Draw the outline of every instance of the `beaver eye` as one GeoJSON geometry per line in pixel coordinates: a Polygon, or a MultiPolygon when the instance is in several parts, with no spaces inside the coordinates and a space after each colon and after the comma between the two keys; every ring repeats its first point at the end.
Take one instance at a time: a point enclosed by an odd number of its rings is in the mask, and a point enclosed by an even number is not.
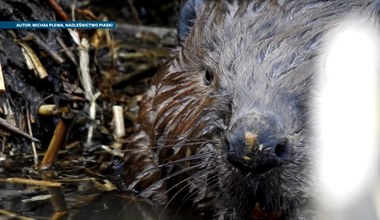
{"type": "Polygon", "coordinates": [[[205,71],[205,75],[204,77],[205,83],[207,86],[211,85],[211,84],[213,81],[213,73],[211,71],[207,70],[205,71]]]}

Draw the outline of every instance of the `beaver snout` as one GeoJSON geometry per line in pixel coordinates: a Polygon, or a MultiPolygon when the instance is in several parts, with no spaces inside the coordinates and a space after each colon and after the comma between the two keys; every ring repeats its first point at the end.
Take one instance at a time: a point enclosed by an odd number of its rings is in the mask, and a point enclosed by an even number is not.
{"type": "Polygon", "coordinates": [[[255,175],[259,175],[267,173],[270,170],[281,165],[289,156],[290,146],[288,138],[284,136],[274,121],[268,120],[268,118],[257,116],[250,116],[242,118],[235,123],[231,130],[226,133],[225,137],[225,141],[227,160],[238,169],[245,174],[255,175]]]}

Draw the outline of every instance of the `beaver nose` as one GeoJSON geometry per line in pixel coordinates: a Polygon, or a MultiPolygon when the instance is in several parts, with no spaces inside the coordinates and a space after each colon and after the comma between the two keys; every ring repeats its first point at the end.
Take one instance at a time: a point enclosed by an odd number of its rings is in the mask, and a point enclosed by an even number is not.
{"type": "Polygon", "coordinates": [[[244,173],[255,174],[263,174],[272,169],[281,165],[284,160],[289,156],[289,140],[285,137],[277,138],[267,133],[265,134],[258,135],[252,132],[247,132],[239,131],[237,132],[229,132],[226,138],[227,156],[227,160],[233,165],[244,173]]]}

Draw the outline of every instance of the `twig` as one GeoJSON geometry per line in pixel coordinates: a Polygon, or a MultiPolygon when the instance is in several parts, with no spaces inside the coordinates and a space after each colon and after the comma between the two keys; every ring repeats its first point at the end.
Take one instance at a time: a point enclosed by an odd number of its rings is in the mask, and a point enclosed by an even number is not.
{"type": "Polygon", "coordinates": [[[66,145],[65,148],[67,150],[69,150],[76,147],[81,144],[81,141],[75,141],[71,143],[66,145]]]}
{"type": "Polygon", "coordinates": [[[127,0],[129,6],[131,10],[132,14],[136,21],[138,25],[141,25],[142,23],[139,17],[139,15],[134,5],[133,4],[132,0],[127,0]]]}
{"type": "Polygon", "coordinates": [[[38,110],[38,114],[46,116],[54,116],[61,115],[63,113],[67,113],[69,112],[69,108],[68,107],[64,107],[56,108],[58,107],[54,104],[44,104],[46,105],[41,105],[38,110]]]}
{"type": "Polygon", "coordinates": [[[37,56],[31,48],[25,43],[23,43],[19,42],[19,43],[22,47],[24,56],[29,69],[33,69],[41,79],[45,79],[48,75],[46,71],[46,70],[37,56]]]}
{"type": "Polygon", "coordinates": [[[1,94],[5,93],[6,89],[5,90],[5,85],[4,80],[3,73],[1,65],[1,60],[0,63],[0,94],[1,94]]]}
{"type": "Polygon", "coordinates": [[[0,210],[0,215],[8,216],[11,219],[27,220],[35,220],[32,218],[30,218],[22,216],[17,215],[17,214],[7,210],[1,209],[0,210]]]}
{"type": "Polygon", "coordinates": [[[65,13],[61,6],[55,1],[57,0],[48,0],[48,2],[50,5],[56,12],[62,20],[66,21],[70,21],[70,20],[69,16],[65,13]]]}
{"type": "Polygon", "coordinates": [[[114,127],[115,125],[114,132],[114,138],[117,140],[124,137],[125,135],[125,130],[123,112],[123,107],[121,106],[116,106],[116,105],[112,107],[113,111],[114,120],[114,127]]]}
{"type": "MultiPolygon", "coordinates": [[[[68,120],[61,118],[58,123],[54,132],[54,134],[49,145],[44,157],[41,163],[40,168],[43,178],[43,179],[48,180],[53,176],[53,172],[50,170],[51,166],[54,162],[63,143],[66,135],[68,126],[67,125],[68,120]]],[[[47,187],[48,191],[51,196],[51,202],[56,212],[56,215],[58,216],[67,215],[67,205],[64,196],[62,192],[59,188],[55,187],[47,187]]]]}
{"type": "Polygon", "coordinates": [[[52,104],[48,104],[44,105],[41,105],[38,109],[38,113],[39,115],[50,116],[55,116],[59,114],[59,111],[57,110],[56,105],[52,104]]]}
{"type": "Polygon", "coordinates": [[[31,39],[36,44],[43,50],[52,57],[53,60],[59,64],[62,64],[64,61],[64,59],[49,47],[46,43],[42,41],[39,37],[32,33],[29,33],[25,38],[24,36],[23,40],[29,40],[31,39]]]}
{"type": "MultiPolygon", "coordinates": [[[[89,43],[87,39],[83,38],[81,42],[81,44],[79,48],[79,60],[80,68],[79,72],[80,72],[79,77],[81,81],[81,83],[85,91],[85,96],[86,98],[90,103],[89,113],[91,120],[94,120],[96,116],[96,100],[100,95],[100,93],[96,93],[94,96],[92,80],[90,75],[89,64],[89,43]]],[[[92,140],[94,125],[91,124],[88,130],[86,146],[90,146],[92,140]]]]}
{"type": "Polygon", "coordinates": [[[85,96],[88,101],[92,101],[91,100],[93,96],[93,91],[92,80],[90,75],[89,64],[89,43],[87,39],[83,38],[80,45],[79,50],[80,73],[80,77],[81,83],[85,91],[85,96]]]}
{"type": "Polygon", "coordinates": [[[80,37],[80,35],[76,29],[68,29],[68,31],[72,39],[77,46],[81,46],[80,37]]]}
{"type": "Polygon", "coordinates": [[[51,195],[47,194],[48,195],[40,195],[34,196],[30,198],[26,199],[25,199],[20,200],[24,203],[34,202],[39,201],[45,201],[51,199],[51,195]]]}
{"type": "Polygon", "coordinates": [[[112,149],[109,147],[105,145],[102,145],[101,148],[106,151],[106,152],[112,154],[110,155],[116,156],[123,157],[124,154],[122,152],[112,149]]]}
{"type": "Polygon", "coordinates": [[[43,180],[36,180],[32,179],[18,178],[0,178],[0,182],[15,183],[24,184],[35,185],[42,186],[57,187],[61,187],[62,185],[63,184],[58,182],[54,182],[43,180]]]}
{"type": "Polygon", "coordinates": [[[73,179],[60,179],[59,182],[62,183],[69,183],[84,182],[92,182],[96,180],[96,178],[88,177],[89,178],[73,179]]]}
{"type": "Polygon", "coordinates": [[[30,140],[34,142],[39,142],[41,141],[20,130],[16,127],[7,123],[5,119],[0,118],[0,127],[10,132],[14,133],[30,140]]]}
{"type": "MultiPolygon", "coordinates": [[[[37,151],[36,150],[36,146],[35,142],[32,142],[31,144],[33,153],[34,161],[35,166],[37,166],[39,162],[38,157],[37,151]]],[[[32,127],[31,128],[30,117],[29,111],[28,107],[26,111],[27,120],[27,124],[29,132],[29,135],[32,136],[33,136],[32,127]]]]}
{"type": "Polygon", "coordinates": [[[40,166],[42,170],[43,169],[46,169],[50,167],[54,162],[62,144],[65,138],[67,130],[67,123],[66,119],[61,118],[58,123],[54,132],[53,136],[46,152],[40,166]]]}
{"type": "Polygon", "coordinates": [[[124,24],[117,24],[117,29],[113,30],[113,33],[117,34],[130,36],[131,35],[135,35],[138,33],[145,32],[149,32],[154,34],[159,37],[164,41],[166,45],[175,46],[177,45],[177,33],[176,29],[172,28],[156,27],[138,25],[124,24]]]}
{"type": "Polygon", "coordinates": [[[53,50],[47,45],[37,36],[33,34],[32,33],[33,38],[32,38],[35,43],[40,46],[42,50],[43,50],[48,54],[50,55],[53,60],[59,64],[62,64],[64,61],[64,59],[57,53],[53,50]]]}
{"type": "MultiPolygon", "coordinates": [[[[92,100],[90,102],[89,115],[91,120],[95,120],[96,114],[96,100],[100,95],[100,93],[98,91],[92,98],[92,100]]],[[[90,123],[87,136],[87,141],[86,146],[90,146],[92,142],[92,140],[94,125],[90,123]]]]}
{"type": "Polygon", "coordinates": [[[113,78],[110,82],[113,87],[118,86],[121,84],[132,81],[132,80],[136,80],[136,78],[141,77],[145,77],[145,74],[141,74],[143,73],[147,73],[147,71],[151,68],[153,68],[153,64],[152,66],[149,66],[145,64],[140,64],[142,65],[137,66],[133,72],[116,77],[113,78]]]}
{"type": "Polygon", "coordinates": [[[117,24],[117,29],[114,30],[119,31],[126,33],[130,33],[128,34],[134,35],[140,32],[149,32],[154,34],[161,38],[163,38],[166,36],[176,36],[177,32],[175,28],[156,27],[150,26],[144,26],[142,25],[140,26],[128,24],[117,24]]]}
{"type": "Polygon", "coordinates": [[[4,161],[6,159],[6,155],[4,154],[5,148],[6,137],[4,135],[2,138],[2,143],[1,141],[2,145],[0,153],[0,161],[4,161]]]}
{"type": "Polygon", "coordinates": [[[57,42],[59,43],[63,50],[63,51],[65,54],[74,65],[77,66],[77,62],[76,61],[75,56],[72,52],[66,45],[62,39],[62,38],[58,36],[57,38],[57,42]]]}
{"type": "Polygon", "coordinates": [[[77,5],[77,0],[73,0],[70,6],[70,10],[71,18],[72,21],[76,21],[75,13],[77,5]]]}
{"type": "Polygon", "coordinates": [[[104,183],[100,183],[96,181],[94,183],[95,187],[96,187],[101,190],[104,191],[108,191],[108,192],[110,191],[117,190],[117,188],[113,183],[108,180],[105,179],[103,182],[104,183]]]}

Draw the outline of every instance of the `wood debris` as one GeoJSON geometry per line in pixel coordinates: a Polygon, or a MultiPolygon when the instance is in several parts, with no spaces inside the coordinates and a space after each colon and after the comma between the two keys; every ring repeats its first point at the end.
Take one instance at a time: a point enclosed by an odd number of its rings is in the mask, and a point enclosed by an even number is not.
{"type": "MultiPolygon", "coordinates": [[[[132,18],[134,24],[117,23],[120,28],[113,30],[99,30],[54,29],[40,30],[33,29],[17,30],[0,30],[0,192],[0,218],[5,217],[21,219],[40,218],[34,211],[35,206],[48,203],[53,207],[44,218],[59,218],[66,215],[74,216],[79,213],[68,213],[69,208],[81,207],[103,193],[115,190],[117,186],[106,179],[123,178],[113,168],[121,166],[123,140],[133,132],[133,123],[137,116],[139,102],[159,64],[169,56],[169,52],[176,44],[175,29],[135,25],[146,23],[146,19],[140,16],[141,7],[131,0],[129,4],[116,0],[115,3],[134,11],[132,18]],[[15,210],[15,201],[24,201],[15,210]]],[[[33,20],[49,21],[60,20],[115,20],[119,18],[110,18],[102,14],[103,6],[94,12],[88,0],[64,1],[49,0],[47,5],[43,1],[11,0],[0,0],[1,19],[10,21],[33,20]]],[[[148,1],[144,7],[150,7],[148,1]]]]}

